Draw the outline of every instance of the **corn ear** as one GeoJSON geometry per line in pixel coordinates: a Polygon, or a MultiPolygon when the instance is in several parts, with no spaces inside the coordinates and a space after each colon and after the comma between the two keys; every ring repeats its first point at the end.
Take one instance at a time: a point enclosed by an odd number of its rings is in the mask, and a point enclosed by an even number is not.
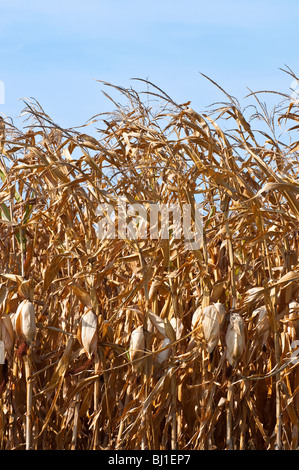
{"type": "Polygon", "coordinates": [[[258,337],[262,338],[262,344],[265,346],[267,342],[270,330],[270,326],[268,318],[268,314],[267,309],[265,305],[262,306],[254,310],[252,315],[258,315],[257,324],[257,331],[258,337]]]}
{"type": "Polygon", "coordinates": [[[170,321],[170,323],[175,333],[176,337],[177,340],[181,338],[183,330],[184,327],[182,322],[180,318],[172,317],[170,321]]]}
{"type": "MultiPolygon", "coordinates": [[[[142,325],[133,330],[130,340],[129,356],[131,361],[133,362],[137,360],[142,358],[144,356],[145,340],[145,339],[143,327],[142,325]]],[[[134,370],[137,372],[141,371],[143,367],[143,361],[140,360],[135,363],[132,364],[134,370]]]]}
{"type": "MultiPolygon", "coordinates": [[[[161,351],[157,354],[155,359],[157,364],[160,365],[169,358],[171,350],[171,348],[164,349],[166,350],[161,351]]],[[[161,348],[162,349],[166,347],[171,343],[170,339],[166,337],[163,342],[161,348]]]]}
{"type": "Polygon", "coordinates": [[[84,314],[79,325],[78,336],[77,336],[79,341],[83,347],[89,359],[95,354],[97,350],[98,340],[97,332],[98,328],[97,316],[93,312],[91,309],[86,309],[84,314]]]}
{"type": "Polygon", "coordinates": [[[192,331],[198,327],[199,326],[202,315],[202,307],[198,307],[193,314],[191,322],[191,327],[192,331]]]}
{"type": "Polygon", "coordinates": [[[218,343],[220,336],[220,332],[222,324],[225,314],[225,307],[220,303],[215,303],[217,304],[210,305],[204,308],[202,312],[202,325],[204,337],[207,344],[207,348],[210,355],[218,343]]]}
{"type": "Polygon", "coordinates": [[[227,330],[226,337],[226,342],[227,350],[226,354],[228,361],[231,366],[235,366],[238,360],[242,354],[245,348],[245,332],[244,321],[239,314],[232,314],[230,318],[230,322],[227,330]]]}
{"type": "Polygon", "coordinates": [[[15,329],[17,338],[23,340],[30,346],[34,340],[36,333],[35,313],[33,304],[29,300],[25,299],[19,305],[16,312],[15,317],[15,329]]]}

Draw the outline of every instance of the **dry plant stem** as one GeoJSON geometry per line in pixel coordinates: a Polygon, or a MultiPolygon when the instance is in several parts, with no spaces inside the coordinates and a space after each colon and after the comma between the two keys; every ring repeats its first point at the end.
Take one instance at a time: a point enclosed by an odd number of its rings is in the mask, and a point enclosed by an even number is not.
{"type": "MultiPolygon", "coordinates": [[[[280,386],[280,372],[278,371],[275,375],[275,401],[276,421],[276,425],[275,429],[276,435],[276,444],[275,446],[276,450],[281,450],[282,446],[282,442],[281,440],[282,436],[281,431],[281,409],[280,386]]],[[[280,350],[279,339],[277,329],[277,323],[275,313],[275,308],[270,297],[267,292],[265,295],[269,313],[270,315],[270,322],[273,333],[274,346],[275,364],[278,365],[280,361],[280,350]]]]}
{"type": "MultiPolygon", "coordinates": [[[[149,393],[150,384],[151,368],[151,356],[147,356],[144,362],[144,372],[143,376],[144,386],[144,395],[143,399],[146,400],[149,393]]],[[[150,449],[150,434],[149,416],[147,412],[142,418],[142,427],[144,427],[146,431],[143,434],[141,445],[141,450],[150,449]],[[147,437],[147,443],[146,440],[146,435],[147,437]]],[[[148,283],[147,281],[144,287],[145,307],[145,311],[143,325],[145,331],[147,332],[148,329],[148,319],[149,297],[148,283]]],[[[146,265],[141,251],[137,243],[137,248],[140,265],[141,265],[144,279],[146,276],[146,265]]],[[[147,333],[145,336],[145,350],[148,351],[150,350],[150,335],[147,333]]]]}
{"type": "MultiPolygon", "coordinates": [[[[202,405],[201,419],[199,421],[201,426],[199,434],[199,441],[204,441],[204,436],[207,434],[208,418],[211,408],[212,408],[215,395],[216,386],[215,381],[213,381],[209,391],[207,401],[205,401],[205,395],[202,391],[202,401],[201,405],[202,405]]],[[[215,380],[219,373],[223,368],[225,360],[225,356],[223,355],[220,360],[216,370],[214,372],[214,376],[215,380]]],[[[203,388],[205,387],[200,387],[203,388]]]]}
{"type": "MultiPolygon", "coordinates": [[[[294,407],[295,407],[297,414],[297,423],[294,430],[293,429],[294,439],[293,437],[294,443],[294,448],[298,449],[297,448],[299,439],[299,396],[298,392],[295,398],[294,407]]],[[[294,371],[294,390],[298,390],[299,388],[299,369],[298,364],[296,368],[294,371]]]]}
{"type": "MultiPolygon", "coordinates": [[[[200,358],[202,366],[201,365],[202,373],[202,379],[203,383],[207,383],[208,377],[208,372],[210,369],[210,365],[208,362],[208,355],[204,347],[202,347],[200,351],[200,358]]],[[[204,406],[206,398],[206,392],[205,387],[201,387],[201,421],[204,422],[207,411],[206,407],[204,406]]]]}
{"type": "MultiPolygon", "coordinates": [[[[276,413],[276,448],[277,450],[281,450],[282,446],[281,438],[282,424],[281,409],[280,386],[279,387],[280,381],[280,372],[278,372],[275,376],[275,387],[276,395],[275,393],[276,413]]],[[[274,334],[274,344],[275,350],[276,364],[279,364],[279,341],[277,331],[275,331],[274,334]]]]}
{"type": "Polygon", "coordinates": [[[1,396],[0,399],[0,449],[4,450],[3,446],[4,436],[4,426],[3,405],[3,401],[1,396]]]}
{"type": "Polygon", "coordinates": [[[24,276],[24,255],[23,238],[23,232],[21,228],[19,228],[20,247],[21,259],[21,274],[23,278],[24,276]]]}
{"type": "MultiPolygon", "coordinates": [[[[171,449],[174,450],[177,448],[177,429],[178,425],[177,420],[177,384],[175,372],[171,375],[171,392],[172,396],[171,411],[172,429],[171,427],[171,449]]],[[[173,283],[171,278],[169,278],[169,282],[171,293],[174,317],[178,318],[177,306],[176,297],[174,291],[173,283]]],[[[171,350],[173,355],[173,347],[171,350]]]]}
{"type": "MultiPolygon", "coordinates": [[[[121,421],[117,437],[116,448],[117,449],[119,449],[122,441],[122,435],[124,427],[126,420],[123,418],[122,417],[121,421]]],[[[132,384],[130,383],[126,391],[126,395],[124,404],[124,408],[126,408],[127,407],[130,395],[131,394],[132,384]]]]}
{"type": "Polygon", "coordinates": [[[231,280],[232,300],[231,305],[232,309],[234,309],[236,305],[236,289],[235,270],[234,257],[234,253],[231,234],[228,221],[229,199],[226,195],[224,201],[224,215],[225,227],[228,239],[229,256],[230,268],[231,280]]]}
{"type": "Polygon", "coordinates": [[[246,442],[245,437],[246,439],[247,422],[246,424],[247,416],[247,407],[245,403],[245,401],[242,406],[242,421],[240,433],[240,450],[244,450],[245,448],[246,442]]]}
{"type": "Polygon", "coordinates": [[[76,450],[78,434],[79,417],[80,401],[80,394],[77,394],[75,400],[74,414],[73,423],[73,428],[71,446],[71,450],[76,450]]]}
{"type": "Polygon", "coordinates": [[[105,397],[107,410],[108,420],[108,427],[109,441],[111,441],[110,436],[111,438],[111,414],[108,396],[108,379],[106,371],[105,373],[106,365],[105,357],[101,347],[99,347],[99,357],[101,361],[103,369],[104,386],[105,390],[105,397]]]}
{"type": "MultiPolygon", "coordinates": [[[[99,408],[99,396],[100,384],[100,380],[98,377],[95,381],[94,386],[94,413],[97,413],[99,408]]],[[[99,443],[98,424],[98,420],[96,420],[94,427],[93,449],[97,451],[99,443]]],[[[100,361],[99,356],[100,355],[96,354],[95,359],[95,364],[94,368],[96,376],[100,371],[100,361]]]]}
{"type": "Polygon", "coordinates": [[[31,371],[30,363],[29,350],[24,357],[25,376],[26,380],[26,450],[32,450],[32,399],[33,387],[33,383],[30,379],[31,371]]]}
{"type": "Polygon", "coordinates": [[[233,383],[231,379],[230,380],[229,378],[227,388],[228,386],[227,393],[227,422],[226,426],[227,430],[226,435],[226,441],[227,449],[229,450],[233,450],[233,442],[232,433],[233,419],[232,421],[233,413],[233,393],[234,387],[233,383]]]}
{"type": "MultiPolygon", "coordinates": [[[[16,442],[14,438],[16,434],[16,425],[13,412],[9,415],[9,434],[10,450],[13,446],[12,442],[16,442]]],[[[16,382],[17,380],[18,368],[18,362],[14,357],[13,361],[12,376],[12,381],[16,382]]],[[[11,391],[11,408],[12,412],[16,405],[16,391],[15,386],[11,391]]]]}
{"type": "Polygon", "coordinates": [[[172,394],[171,415],[172,422],[171,435],[171,450],[176,450],[177,448],[177,429],[178,425],[177,420],[177,384],[176,379],[175,372],[174,372],[171,378],[171,390],[172,394]]]}
{"type": "MultiPolygon", "coordinates": [[[[15,256],[16,251],[15,248],[15,239],[14,230],[12,226],[11,231],[12,249],[10,255],[11,253],[11,258],[14,258],[15,256]]],[[[13,220],[13,199],[11,199],[10,204],[10,219],[13,220]]]]}

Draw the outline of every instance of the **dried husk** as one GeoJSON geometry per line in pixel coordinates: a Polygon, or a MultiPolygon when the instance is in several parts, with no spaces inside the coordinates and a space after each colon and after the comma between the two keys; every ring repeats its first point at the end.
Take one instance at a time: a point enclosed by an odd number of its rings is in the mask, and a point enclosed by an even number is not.
{"type": "MultiPolygon", "coordinates": [[[[171,348],[168,348],[164,350],[159,352],[156,356],[155,360],[158,365],[160,365],[169,358],[171,352],[171,348]]],[[[162,349],[166,347],[171,343],[170,339],[166,337],[163,342],[161,346],[161,350],[162,349]]]]}
{"type": "Polygon", "coordinates": [[[10,354],[13,348],[14,342],[14,332],[12,323],[9,315],[5,315],[0,318],[0,340],[3,341],[5,350],[6,351],[10,354]]]}
{"type": "Polygon", "coordinates": [[[130,359],[133,363],[132,365],[133,369],[137,372],[141,371],[143,367],[143,361],[137,359],[141,359],[144,357],[145,339],[143,327],[142,325],[132,331],[130,340],[129,355],[130,359]],[[136,361],[138,362],[133,362],[136,361]]]}
{"type": "Polygon", "coordinates": [[[198,307],[193,314],[191,322],[191,329],[192,331],[196,329],[200,324],[200,322],[202,314],[202,307],[198,307]]]}
{"type": "Polygon", "coordinates": [[[20,297],[28,300],[32,302],[34,293],[34,290],[32,286],[31,281],[27,280],[25,280],[19,285],[18,289],[18,293],[20,296],[20,297]]]}
{"type": "Polygon", "coordinates": [[[204,308],[202,314],[202,325],[204,337],[207,344],[208,353],[212,353],[218,343],[220,337],[220,333],[222,324],[225,314],[225,307],[220,303],[215,303],[217,304],[210,305],[204,308]]]}
{"type": "Polygon", "coordinates": [[[15,329],[17,338],[23,340],[30,346],[34,340],[36,333],[35,311],[33,304],[29,300],[25,299],[19,305],[16,312],[15,317],[15,329]]]}
{"type": "Polygon", "coordinates": [[[18,306],[20,302],[20,301],[19,297],[17,293],[13,293],[10,298],[8,296],[7,304],[9,313],[11,313],[15,314],[15,313],[17,310],[18,306]]]}
{"type": "Polygon", "coordinates": [[[180,318],[174,317],[172,317],[170,321],[170,323],[175,333],[176,337],[177,340],[181,338],[184,326],[180,318]]]}
{"type": "Polygon", "coordinates": [[[290,336],[291,341],[294,341],[299,338],[299,303],[295,301],[293,301],[289,303],[289,321],[288,332],[290,336]]]}
{"type": "Polygon", "coordinates": [[[97,329],[98,331],[98,324],[97,317],[91,309],[87,309],[84,314],[79,325],[78,338],[79,341],[83,347],[89,359],[95,354],[97,350],[98,340],[97,329]]]}
{"type": "Polygon", "coordinates": [[[230,322],[227,330],[226,337],[226,345],[227,347],[226,356],[230,365],[234,366],[242,354],[245,348],[245,330],[244,321],[239,314],[232,314],[230,318],[230,322]]]}
{"type": "Polygon", "coordinates": [[[253,311],[252,316],[258,315],[257,322],[257,329],[258,337],[260,337],[264,346],[267,344],[268,336],[269,338],[270,327],[267,309],[265,305],[263,305],[253,311]]]}

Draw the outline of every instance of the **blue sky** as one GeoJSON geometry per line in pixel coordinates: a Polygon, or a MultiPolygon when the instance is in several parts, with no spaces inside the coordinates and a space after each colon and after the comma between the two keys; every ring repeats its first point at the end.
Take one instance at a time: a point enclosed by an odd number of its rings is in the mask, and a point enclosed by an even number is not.
{"type": "Polygon", "coordinates": [[[210,1],[204,0],[154,0],[150,2],[130,0],[72,0],[48,1],[18,0],[0,1],[0,79],[5,85],[5,104],[0,104],[0,112],[12,117],[16,123],[23,106],[21,99],[27,97],[35,97],[55,122],[66,127],[81,125],[95,114],[112,110],[113,106],[101,92],[105,87],[94,80],[98,79],[124,86],[135,86],[130,77],[147,78],[163,89],[177,102],[191,101],[195,110],[202,111],[210,104],[224,98],[213,85],[200,75],[200,71],[209,76],[246,105],[247,101],[242,101],[249,88],[253,90],[270,89],[288,93],[292,79],[278,69],[286,64],[299,74],[298,36],[299,2],[295,0],[210,1]]]}

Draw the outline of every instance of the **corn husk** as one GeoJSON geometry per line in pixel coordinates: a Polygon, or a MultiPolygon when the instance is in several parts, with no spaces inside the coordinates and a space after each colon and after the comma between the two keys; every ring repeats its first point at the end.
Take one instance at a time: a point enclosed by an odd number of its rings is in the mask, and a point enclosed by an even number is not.
{"type": "Polygon", "coordinates": [[[9,312],[15,314],[17,310],[18,306],[20,302],[19,298],[17,293],[15,293],[9,298],[8,298],[7,302],[8,310],[9,312]]]}
{"type": "Polygon", "coordinates": [[[95,354],[97,350],[98,341],[97,328],[98,330],[97,324],[98,325],[97,317],[91,309],[86,309],[84,314],[79,325],[79,329],[77,337],[80,343],[83,347],[89,359],[95,354]]]}
{"type": "Polygon", "coordinates": [[[6,351],[10,354],[12,350],[14,343],[14,332],[12,323],[9,315],[5,315],[0,318],[0,340],[3,341],[5,350],[6,351]]]}
{"type": "MultiPolygon", "coordinates": [[[[172,342],[181,337],[183,329],[182,321],[178,318],[172,317],[169,323],[172,333],[171,335],[167,327],[167,323],[165,323],[166,328],[164,334],[164,339],[159,349],[163,349],[169,345],[172,342]]],[[[162,351],[158,352],[158,353],[155,357],[155,364],[160,365],[170,357],[171,351],[170,347],[162,351]]]]}
{"type": "Polygon", "coordinates": [[[175,333],[176,337],[177,340],[181,338],[183,330],[184,327],[182,321],[181,322],[180,318],[172,317],[170,321],[170,323],[175,333]]]}
{"type": "Polygon", "coordinates": [[[225,314],[225,307],[220,303],[215,303],[204,308],[202,312],[202,325],[204,337],[207,344],[208,353],[212,353],[218,343],[220,336],[220,332],[222,324],[225,314]]]}
{"type": "Polygon", "coordinates": [[[10,318],[13,329],[14,334],[16,334],[16,325],[15,327],[16,323],[15,320],[16,316],[16,313],[11,313],[8,315],[10,318]]]}
{"type": "Polygon", "coordinates": [[[226,354],[229,364],[234,367],[236,363],[245,349],[245,332],[244,321],[240,315],[236,314],[232,314],[230,318],[230,322],[227,330],[226,337],[226,343],[227,349],[226,354]]]}
{"type": "Polygon", "coordinates": [[[15,329],[17,338],[23,340],[30,346],[34,340],[36,333],[35,313],[33,304],[29,300],[25,299],[19,305],[16,312],[14,320],[15,320],[15,329]]]}
{"type": "Polygon", "coordinates": [[[31,281],[27,280],[26,280],[22,282],[21,283],[18,288],[18,293],[21,298],[26,299],[30,301],[34,300],[33,299],[34,294],[34,290],[32,286],[31,281]]]}
{"type": "MultiPolygon", "coordinates": [[[[130,340],[129,355],[130,359],[132,362],[142,358],[144,356],[145,340],[145,339],[143,327],[142,325],[132,331],[130,340]]],[[[143,361],[141,360],[137,362],[132,364],[133,370],[137,371],[137,372],[142,370],[143,366],[143,361]]]]}
{"type": "MultiPolygon", "coordinates": [[[[169,358],[171,352],[171,348],[168,348],[163,351],[160,351],[156,356],[155,360],[158,365],[160,365],[169,358]]],[[[161,350],[162,349],[166,347],[171,343],[170,339],[166,337],[163,342],[161,346],[161,350]]]]}
{"type": "Polygon", "coordinates": [[[199,326],[201,320],[202,314],[202,307],[198,307],[193,314],[191,322],[191,329],[192,331],[199,326]]]}
{"type": "Polygon", "coordinates": [[[291,341],[296,341],[294,340],[299,339],[299,303],[295,301],[293,301],[289,303],[289,317],[288,333],[290,335],[291,341]]]}
{"type": "Polygon", "coordinates": [[[156,335],[159,339],[163,339],[167,336],[166,329],[166,324],[167,320],[165,319],[160,318],[160,317],[151,311],[149,309],[148,313],[148,317],[153,326],[156,328],[156,335]]]}
{"type": "Polygon", "coordinates": [[[257,322],[257,331],[258,335],[261,339],[263,345],[266,345],[268,338],[270,330],[270,326],[268,316],[267,309],[265,305],[263,305],[253,311],[252,316],[258,315],[257,322]]]}

